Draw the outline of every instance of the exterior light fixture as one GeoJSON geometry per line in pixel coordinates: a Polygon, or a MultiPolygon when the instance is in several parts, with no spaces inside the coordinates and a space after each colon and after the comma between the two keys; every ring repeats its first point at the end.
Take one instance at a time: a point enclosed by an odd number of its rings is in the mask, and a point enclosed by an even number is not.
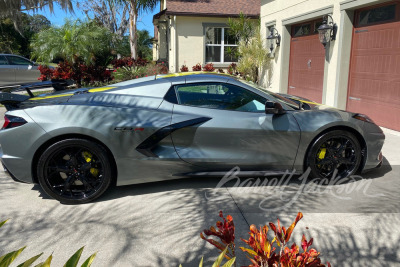
{"type": "Polygon", "coordinates": [[[269,46],[270,50],[271,54],[272,53],[275,47],[275,43],[277,47],[280,46],[281,38],[280,34],[278,32],[275,27],[272,27],[270,30],[270,34],[267,38],[267,45],[269,46]]]}
{"type": "Polygon", "coordinates": [[[338,28],[336,23],[334,22],[332,17],[329,15],[325,15],[323,18],[322,24],[318,27],[319,39],[322,44],[323,44],[325,48],[327,44],[331,41],[336,39],[337,28],[338,28]],[[330,22],[329,20],[330,17],[330,22]]]}

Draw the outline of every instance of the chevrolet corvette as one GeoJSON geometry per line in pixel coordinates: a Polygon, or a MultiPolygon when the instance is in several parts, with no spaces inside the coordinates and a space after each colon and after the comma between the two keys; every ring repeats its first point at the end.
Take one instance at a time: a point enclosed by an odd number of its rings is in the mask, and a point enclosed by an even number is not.
{"type": "Polygon", "coordinates": [[[232,76],[200,73],[160,75],[136,79],[101,88],[87,88],[61,91],[35,96],[26,88],[29,95],[4,92],[0,94],[0,101],[7,109],[0,135],[0,155],[3,166],[14,180],[29,183],[38,183],[48,195],[62,203],[73,204],[87,203],[99,197],[112,185],[126,185],[189,177],[220,177],[236,166],[240,168],[239,176],[248,177],[283,174],[287,170],[300,174],[309,169],[311,177],[323,178],[346,177],[378,167],[382,161],[381,151],[385,137],[381,129],[366,115],[348,112],[314,102],[300,97],[274,93],[232,76]]]}

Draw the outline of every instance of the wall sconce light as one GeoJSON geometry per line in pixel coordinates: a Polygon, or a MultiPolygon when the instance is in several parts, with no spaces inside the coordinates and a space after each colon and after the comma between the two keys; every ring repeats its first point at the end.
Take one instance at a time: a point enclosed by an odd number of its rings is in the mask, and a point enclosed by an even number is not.
{"type": "Polygon", "coordinates": [[[275,47],[275,43],[277,47],[280,46],[281,38],[280,34],[278,32],[275,27],[271,27],[270,31],[270,35],[267,38],[267,45],[269,46],[270,50],[271,54],[272,53],[275,47]]]}
{"type": "Polygon", "coordinates": [[[334,22],[332,17],[329,15],[325,15],[323,18],[322,24],[318,27],[319,38],[320,42],[324,45],[325,49],[327,44],[331,41],[336,39],[337,28],[338,28],[336,23],[334,22]],[[330,17],[330,22],[328,22],[329,20],[330,17]]]}

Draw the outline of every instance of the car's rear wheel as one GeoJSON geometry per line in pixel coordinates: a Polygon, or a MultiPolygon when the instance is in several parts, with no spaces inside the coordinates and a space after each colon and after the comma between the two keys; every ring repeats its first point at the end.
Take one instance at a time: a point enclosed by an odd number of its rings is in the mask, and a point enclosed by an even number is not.
{"type": "Polygon", "coordinates": [[[55,143],[45,150],[39,159],[37,171],[39,183],[45,192],[50,196],[66,204],[80,204],[92,201],[102,195],[111,184],[112,176],[112,168],[107,151],[100,145],[94,142],[88,140],[75,138],[60,141],[55,143]]]}
{"type": "Polygon", "coordinates": [[[334,178],[332,177],[344,178],[353,175],[358,169],[360,165],[362,156],[359,142],[353,133],[341,130],[335,130],[326,133],[317,138],[310,148],[307,157],[307,166],[311,168],[311,176],[315,178],[334,178]]]}

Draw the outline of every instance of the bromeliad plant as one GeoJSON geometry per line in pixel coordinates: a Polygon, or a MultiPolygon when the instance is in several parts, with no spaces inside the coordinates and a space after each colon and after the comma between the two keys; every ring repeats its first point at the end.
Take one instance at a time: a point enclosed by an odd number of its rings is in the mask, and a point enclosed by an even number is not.
{"type": "MultiPolygon", "coordinates": [[[[16,250],[8,253],[0,257],[0,267],[6,267],[10,266],[23,251],[26,247],[26,246],[16,250]]],[[[65,264],[64,267],[74,267],[78,266],[79,261],[81,257],[84,247],[82,247],[72,255],[69,259],[65,264]]],[[[18,265],[18,267],[27,267],[32,266],[43,254],[43,252],[33,257],[18,265]]],[[[37,267],[50,267],[53,255],[50,255],[46,260],[33,266],[37,267]]],[[[92,263],[96,256],[96,252],[87,258],[87,260],[80,267],[90,267],[92,263]]],[[[0,222],[0,228],[8,221],[0,222]]]]}
{"type": "MultiPolygon", "coordinates": [[[[270,266],[277,267],[326,267],[321,263],[320,254],[316,249],[310,248],[313,242],[312,238],[308,241],[303,234],[301,245],[303,252],[300,252],[299,246],[294,243],[289,247],[288,245],[294,229],[297,223],[302,219],[303,215],[300,211],[296,217],[295,221],[287,228],[283,227],[278,218],[277,225],[269,223],[270,228],[275,235],[271,242],[268,236],[269,227],[266,224],[258,229],[254,224],[250,226],[249,240],[241,239],[251,248],[239,247],[244,252],[251,262],[247,267],[266,267],[270,266]]],[[[208,236],[212,235],[219,238],[223,244],[228,245],[231,253],[224,256],[230,259],[229,256],[235,255],[234,225],[232,216],[228,215],[226,221],[224,218],[224,223],[217,222],[218,231],[213,227],[208,230],[202,231],[208,236]]],[[[201,237],[222,251],[224,247],[221,243],[211,239],[206,239],[201,232],[201,237]]],[[[222,210],[219,216],[223,218],[222,210]]],[[[329,261],[326,266],[330,267],[329,261]]]]}

